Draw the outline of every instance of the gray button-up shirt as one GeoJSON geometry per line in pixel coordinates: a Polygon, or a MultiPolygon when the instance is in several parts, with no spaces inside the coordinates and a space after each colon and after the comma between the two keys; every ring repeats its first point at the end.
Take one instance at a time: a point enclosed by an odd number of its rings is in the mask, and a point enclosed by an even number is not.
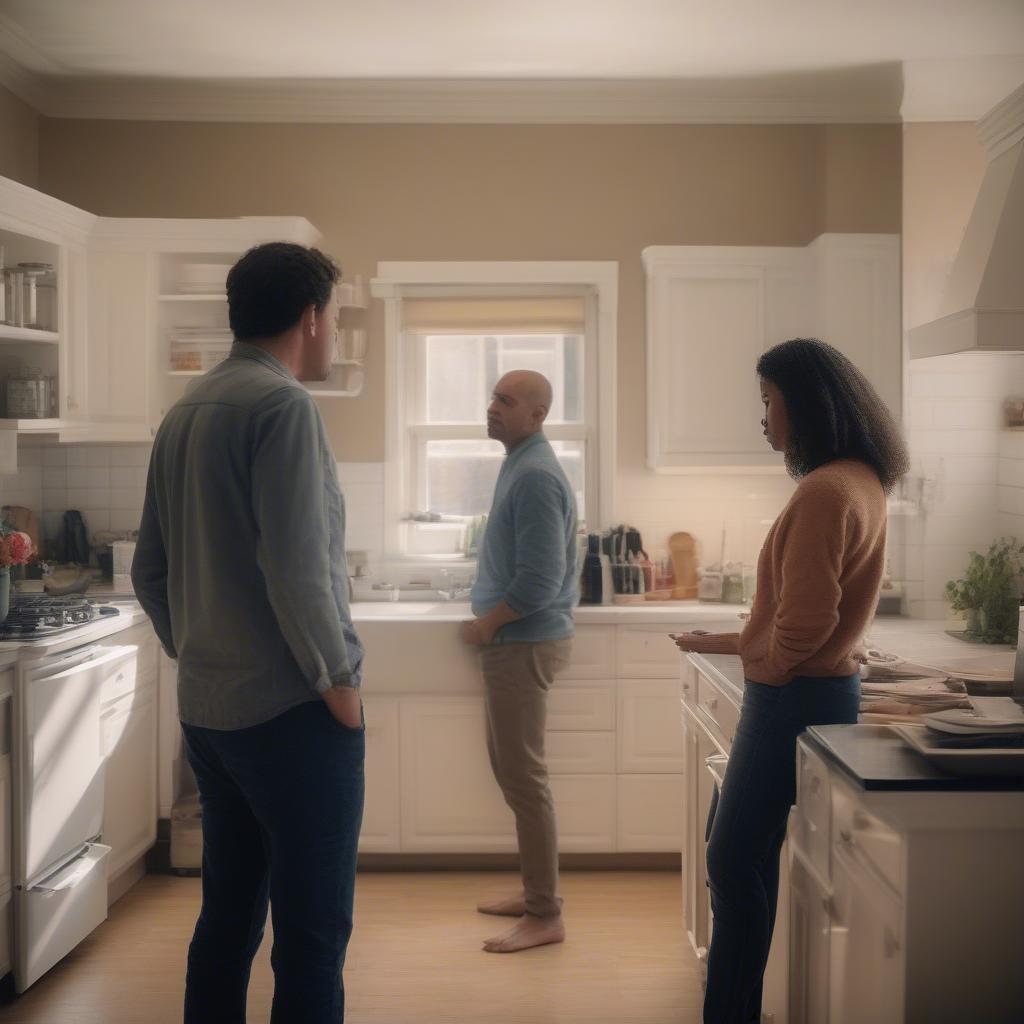
{"type": "Polygon", "coordinates": [[[150,463],[144,512],[132,572],[136,593],[169,656],[177,659],[179,716],[187,724],[216,729],[241,729],[264,722],[336,685],[359,686],[363,650],[351,622],[344,544],[345,514],[334,459],[319,411],[310,395],[282,363],[258,346],[235,342],[230,357],[204,376],[167,414],[157,434],[150,463]]]}

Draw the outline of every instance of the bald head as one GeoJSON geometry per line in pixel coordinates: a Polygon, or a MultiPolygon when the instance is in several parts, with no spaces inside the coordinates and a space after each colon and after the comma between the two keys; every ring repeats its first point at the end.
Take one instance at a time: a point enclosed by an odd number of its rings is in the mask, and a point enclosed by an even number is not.
{"type": "Polygon", "coordinates": [[[496,387],[496,391],[500,390],[510,392],[518,397],[523,402],[533,407],[543,407],[545,417],[550,410],[553,398],[553,389],[547,378],[538,372],[530,370],[514,370],[503,376],[496,387]]]}
{"type": "Polygon", "coordinates": [[[508,450],[541,429],[552,404],[553,394],[552,386],[545,376],[533,370],[514,370],[504,375],[496,384],[488,411],[488,436],[502,442],[508,450]]]}

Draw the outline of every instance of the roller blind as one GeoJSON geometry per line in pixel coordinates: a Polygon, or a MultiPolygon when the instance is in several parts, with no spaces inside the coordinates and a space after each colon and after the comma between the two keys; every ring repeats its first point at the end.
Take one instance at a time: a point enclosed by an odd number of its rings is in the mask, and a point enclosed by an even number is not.
{"type": "Polygon", "coordinates": [[[402,304],[403,329],[419,333],[450,334],[579,334],[584,331],[585,301],[582,296],[546,296],[539,297],[406,299],[402,304]]]}

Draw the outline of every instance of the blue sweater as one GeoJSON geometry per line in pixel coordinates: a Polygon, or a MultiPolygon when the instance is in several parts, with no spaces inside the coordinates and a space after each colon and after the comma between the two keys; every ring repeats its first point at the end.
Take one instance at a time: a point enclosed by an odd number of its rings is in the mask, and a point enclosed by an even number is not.
{"type": "Polygon", "coordinates": [[[578,601],[576,554],[576,515],[574,494],[551,446],[541,431],[522,441],[505,459],[497,480],[493,502],[479,556],[476,580],[471,593],[472,610],[477,617],[486,614],[504,600],[522,618],[499,629],[492,643],[539,642],[567,638],[575,633],[571,610],[578,601]]]}

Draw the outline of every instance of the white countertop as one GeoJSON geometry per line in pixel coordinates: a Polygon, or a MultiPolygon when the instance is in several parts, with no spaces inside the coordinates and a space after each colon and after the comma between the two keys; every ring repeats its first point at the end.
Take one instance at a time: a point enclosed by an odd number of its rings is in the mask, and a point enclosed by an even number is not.
{"type": "MultiPolygon", "coordinates": [[[[683,628],[686,624],[728,620],[735,620],[737,632],[741,627],[740,613],[750,611],[747,606],[716,603],[703,604],[695,601],[673,601],[622,605],[583,605],[574,609],[574,619],[577,624],[651,624],[674,625],[683,628]]],[[[378,621],[397,622],[461,622],[473,618],[469,602],[424,601],[420,602],[384,601],[355,601],[350,605],[353,623],[378,621]]]]}

